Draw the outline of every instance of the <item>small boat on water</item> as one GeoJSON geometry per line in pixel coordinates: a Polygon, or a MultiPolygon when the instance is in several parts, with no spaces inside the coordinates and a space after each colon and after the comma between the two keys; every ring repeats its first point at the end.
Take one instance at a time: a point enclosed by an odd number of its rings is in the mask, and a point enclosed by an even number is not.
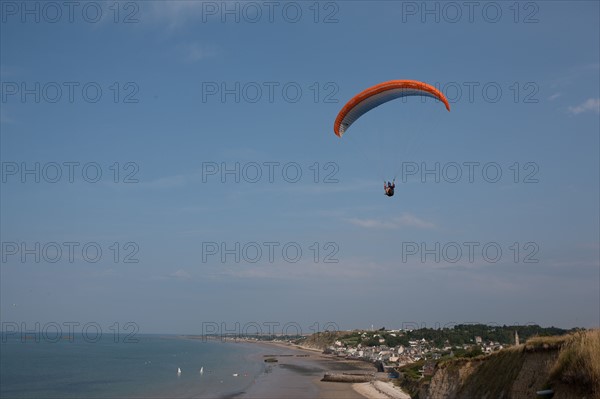
{"type": "Polygon", "coordinates": [[[177,373],[178,376],[181,375],[182,372],[180,368],[178,366],[177,373]]]}
{"type": "Polygon", "coordinates": [[[204,373],[203,366],[202,366],[199,372],[201,374],[203,374],[204,373]]]}
{"type": "Polygon", "coordinates": [[[233,375],[234,377],[238,377],[238,373],[234,373],[233,375]]]}

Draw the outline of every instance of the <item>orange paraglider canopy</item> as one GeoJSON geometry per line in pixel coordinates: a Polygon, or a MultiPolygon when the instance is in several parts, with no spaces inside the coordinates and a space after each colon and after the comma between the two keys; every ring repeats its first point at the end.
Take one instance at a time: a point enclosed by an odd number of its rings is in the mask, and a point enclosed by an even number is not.
{"type": "Polygon", "coordinates": [[[409,96],[423,96],[435,98],[444,103],[447,110],[450,111],[450,106],[447,99],[441,92],[431,85],[415,80],[391,80],[371,87],[354,96],[341,110],[337,116],[334,125],[334,132],[340,138],[348,128],[360,117],[372,109],[386,102],[399,98],[409,96]]]}

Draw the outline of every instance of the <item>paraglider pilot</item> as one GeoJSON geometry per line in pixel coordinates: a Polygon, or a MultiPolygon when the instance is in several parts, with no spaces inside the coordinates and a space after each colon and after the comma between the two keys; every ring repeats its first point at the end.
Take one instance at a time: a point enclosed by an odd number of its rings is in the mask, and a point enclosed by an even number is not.
{"type": "Polygon", "coordinates": [[[395,178],[391,184],[388,180],[387,185],[386,184],[384,180],[384,185],[385,195],[389,197],[390,197],[394,195],[395,183],[395,178]]]}

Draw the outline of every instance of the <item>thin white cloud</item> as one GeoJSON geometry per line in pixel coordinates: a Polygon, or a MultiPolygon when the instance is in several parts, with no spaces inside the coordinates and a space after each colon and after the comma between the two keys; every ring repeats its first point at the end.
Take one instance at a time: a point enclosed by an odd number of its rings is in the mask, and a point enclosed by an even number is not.
{"type": "Polygon", "coordinates": [[[555,89],[568,87],[575,85],[576,81],[584,78],[592,73],[597,74],[597,71],[600,70],[600,64],[596,63],[591,63],[572,67],[566,70],[564,75],[554,79],[548,81],[543,85],[555,89]]]}
{"type": "Polygon", "coordinates": [[[348,222],[360,227],[372,229],[397,229],[405,227],[412,227],[420,229],[434,229],[437,227],[434,223],[421,219],[414,215],[407,213],[405,213],[400,216],[388,219],[372,219],[350,218],[344,219],[348,222]]]}
{"type": "Polygon", "coordinates": [[[284,262],[284,261],[266,264],[244,264],[238,267],[232,267],[228,266],[220,268],[217,274],[222,277],[231,277],[243,279],[271,279],[296,281],[300,279],[312,279],[317,278],[320,280],[326,279],[347,280],[363,280],[384,274],[390,271],[391,267],[372,261],[368,261],[361,259],[352,259],[344,261],[340,259],[337,263],[333,263],[323,262],[322,258],[319,263],[308,260],[309,256],[297,263],[284,262]]]}
{"type": "Polygon", "coordinates": [[[391,221],[371,219],[347,218],[346,221],[354,225],[365,228],[384,229],[393,229],[399,227],[395,223],[391,221]]]}
{"type": "Polygon", "coordinates": [[[191,275],[186,271],[182,269],[177,270],[177,271],[170,274],[169,273],[169,277],[181,279],[187,279],[191,278],[191,275]]]}
{"type": "Polygon", "coordinates": [[[431,229],[436,227],[434,223],[426,221],[415,216],[411,214],[403,214],[399,219],[398,217],[398,222],[401,227],[414,227],[422,229],[431,229]]]}
{"type": "Polygon", "coordinates": [[[556,93],[554,94],[549,97],[548,98],[549,101],[552,101],[562,96],[562,93],[556,93]]]}
{"type": "Polygon", "coordinates": [[[589,98],[589,99],[580,104],[576,106],[568,106],[568,112],[573,115],[577,115],[586,112],[594,112],[600,115],[600,98],[589,98]]]}
{"type": "Polygon", "coordinates": [[[195,62],[205,59],[215,57],[217,54],[217,48],[212,45],[201,44],[196,42],[192,43],[178,45],[178,50],[182,53],[184,58],[188,61],[195,62]]]}
{"type": "MultiPolygon", "coordinates": [[[[354,184],[332,183],[306,183],[302,184],[288,183],[285,185],[279,184],[281,185],[272,184],[268,186],[257,186],[257,191],[266,192],[300,192],[304,194],[329,194],[353,192],[361,192],[371,188],[372,184],[362,184],[358,183],[354,184]]],[[[281,178],[280,180],[285,184],[285,180],[281,178]]],[[[263,179],[269,181],[265,178],[263,179]]]]}
{"type": "Polygon", "coordinates": [[[206,7],[203,1],[182,1],[173,0],[169,1],[151,2],[145,4],[148,8],[144,13],[145,17],[149,19],[151,22],[155,22],[165,26],[169,30],[176,30],[181,28],[191,20],[202,20],[202,15],[203,7],[206,7]]]}

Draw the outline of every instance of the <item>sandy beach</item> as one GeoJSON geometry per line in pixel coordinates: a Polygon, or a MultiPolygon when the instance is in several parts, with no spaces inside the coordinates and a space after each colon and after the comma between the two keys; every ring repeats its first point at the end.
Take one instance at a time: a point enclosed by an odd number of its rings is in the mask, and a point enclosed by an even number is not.
{"type": "Polygon", "coordinates": [[[410,396],[388,382],[376,381],[364,383],[352,384],[354,390],[363,396],[370,399],[410,399],[410,396]]]}
{"type": "Polygon", "coordinates": [[[237,396],[243,398],[263,398],[267,399],[276,398],[307,399],[311,398],[334,399],[350,398],[348,399],[379,398],[405,399],[410,397],[394,387],[390,384],[383,382],[357,384],[336,382],[325,382],[321,380],[326,372],[349,373],[368,373],[377,371],[372,364],[363,361],[344,359],[322,354],[321,351],[278,343],[262,343],[254,343],[265,348],[264,358],[271,354],[278,362],[268,363],[266,372],[255,380],[253,384],[243,393],[237,396]]]}

